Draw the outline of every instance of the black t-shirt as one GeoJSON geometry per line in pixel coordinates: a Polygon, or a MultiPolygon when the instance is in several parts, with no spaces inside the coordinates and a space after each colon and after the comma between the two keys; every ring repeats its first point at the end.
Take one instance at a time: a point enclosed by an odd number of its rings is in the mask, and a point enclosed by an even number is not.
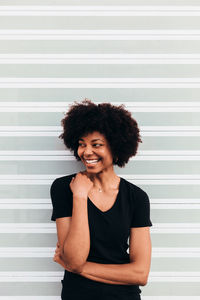
{"type": "MultiPolygon", "coordinates": [[[[90,234],[90,250],[87,261],[106,264],[121,264],[130,262],[129,255],[127,252],[128,246],[129,248],[128,241],[131,227],[141,227],[152,226],[150,218],[150,205],[149,198],[146,192],[139,187],[120,177],[119,191],[114,204],[110,209],[104,212],[97,208],[97,207],[88,197],[88,218],[90,234]]],[[[70,175],[57,178],[54,180],[51,186],[50,191],[53,208],[51,220],[54,221],[58,218],[72,216],[73,196],[69,185],[72,178],[76,176],[76,173],[70,175]]],[[[71,273],[65,270],[65,278],[67,273],[71,273]]],[[[75,275],[81,277],[80,275],[74,274],[75,275]]]]}

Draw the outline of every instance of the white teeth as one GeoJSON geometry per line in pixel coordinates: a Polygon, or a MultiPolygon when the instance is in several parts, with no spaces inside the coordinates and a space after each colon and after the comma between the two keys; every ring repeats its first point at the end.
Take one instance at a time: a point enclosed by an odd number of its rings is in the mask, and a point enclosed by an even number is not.
{"type": "Polygon", "coordinates": [[[84,160],[88,163],[97,163],[99,161],[97,160],[84,160]]]}

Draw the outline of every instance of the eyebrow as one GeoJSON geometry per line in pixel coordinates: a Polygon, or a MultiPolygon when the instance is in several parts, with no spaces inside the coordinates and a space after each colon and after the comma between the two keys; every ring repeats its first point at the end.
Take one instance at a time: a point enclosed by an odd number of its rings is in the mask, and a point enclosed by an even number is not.
{"type": "MultiPolygon", "coordinates": [[[[94,139],[90,142],[93,142],[99,140],[103,141],[104,142],[103,140],[99,139],[94,139]]],[[[78,139],[83,141],[85,139],[78,139]]]]}

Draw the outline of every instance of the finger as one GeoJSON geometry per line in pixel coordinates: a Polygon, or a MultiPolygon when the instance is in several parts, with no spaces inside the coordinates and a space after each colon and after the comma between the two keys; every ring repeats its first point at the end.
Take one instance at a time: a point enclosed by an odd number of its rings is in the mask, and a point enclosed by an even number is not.
{"type": "Polygon", "coordinates": [[[61,253],[56,253],[53,255],[60,257],[61,259],[61,253]]]}
{"type": "Polygon", "coordinates": [[[54,255],[54,259],[55,261],[58,260],[58,256],[56,255],[54,255]]]}

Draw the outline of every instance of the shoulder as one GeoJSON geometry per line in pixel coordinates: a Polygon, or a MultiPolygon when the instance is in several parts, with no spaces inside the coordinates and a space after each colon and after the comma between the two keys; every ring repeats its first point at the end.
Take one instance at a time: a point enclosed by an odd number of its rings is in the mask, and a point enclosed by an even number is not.
{"type": "Polygon", "coordinates": [[[128,190],[130,195],[134,197],[135,200],[144,199],[148,198],[148,195],[146,191],[140,187],[123,178],[127,191],[128,190]]]}
{"type": "Polygon", "coordinates": [[[75,177],[76,175],[76,173],[72,173],[74,174],[67,175],[60,177],[55,178],[53,181],[51,185],[51,189],[53,189],[57,187],[60,187],[65,186],[66,188],[66,185],[69,185],[72,179],[72,177],[75,177]]]}
{"type": "Polygon", "coordinates": [[[67,182],[65,181],[70,181],[72,178],[73,177],[77,176],[76,175],[76,173],[72,173],[74,174],[67,175],[60,177],[55,178],[53,182],[54,184],[54,182],[58,183],[67,182]]]}

